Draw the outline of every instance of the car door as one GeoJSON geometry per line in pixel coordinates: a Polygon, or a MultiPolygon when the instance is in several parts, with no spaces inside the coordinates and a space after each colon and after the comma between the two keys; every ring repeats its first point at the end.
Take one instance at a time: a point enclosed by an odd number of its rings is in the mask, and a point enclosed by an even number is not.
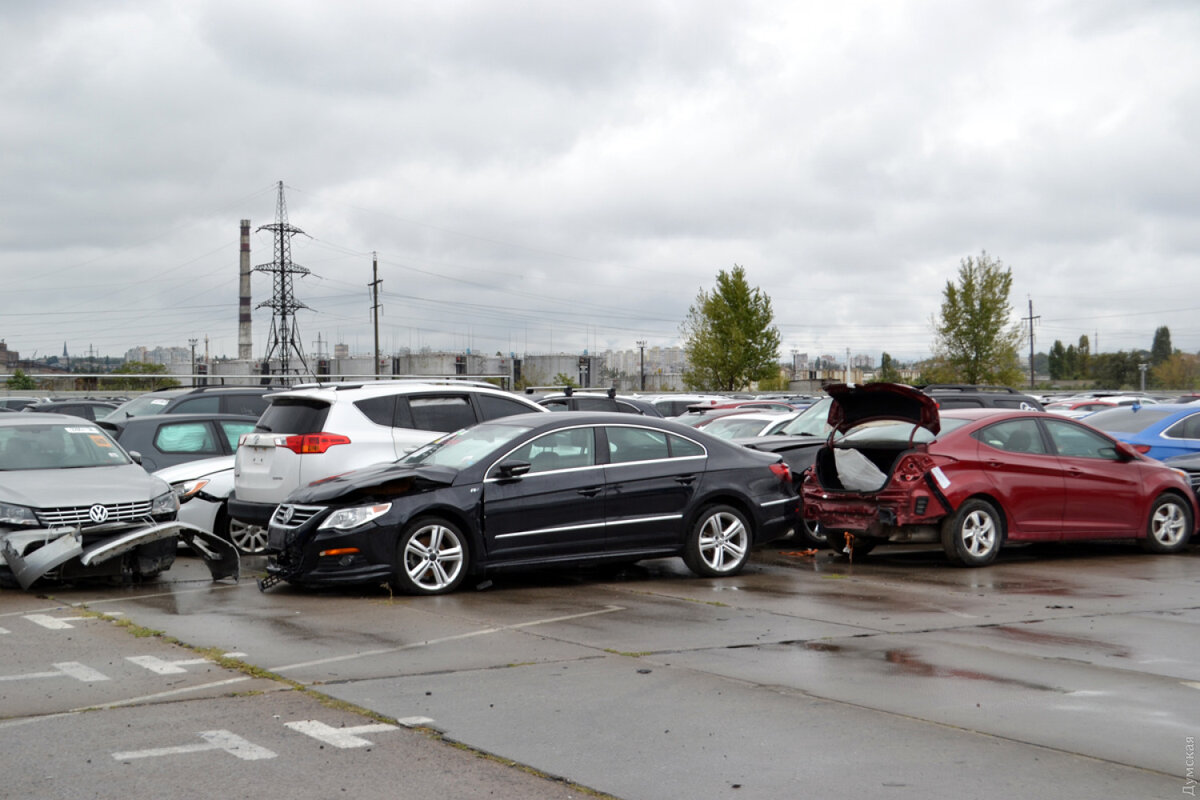
{"type": "Polygon", "coordinates": [[[1054,540],[1061,536],[1067,495],[1062,465],[1045,440],[1037,419],[1027,417],[1007,420],[983,428],[972,435],[978,442],[978,459],[983,472],[994,487],[1011,526],[1010,533],[1021,539],[1054,540]]]}
{"type": "Polygon", "coordinates": [[[604,426],[603,430],[608,464],[604,467],[608,545],[610,553],[676,545],[682,540],[685,515],[700,483],[706,462],[706,454],[703,447],[689,439],[658,429],[629,424],[604,426]]]}
{"type": "Polygon", "coordinates": [[[1042,419],[1064,469],[1066,497],[1062,538],[1123,537],[1137,531],[1142,524],[1141,473],[1138,462],[1121,458],[1112,439],[1084,426],[1067,420],[1042,419]]]}
{"type": "Polygon", "coordinates": [[[483,486],[483,533],[489,560],[533,560],[602,552],[605,546],[604,511],[604,478],[602,468],[597,466],[595,426],[576,426],[549,432],[530,441],[498,460],[487,472],[483,486]],[[499,465],[508,462],[522,462],[531,465],[527,473],[509,478],[500,477],[499,465]]]}

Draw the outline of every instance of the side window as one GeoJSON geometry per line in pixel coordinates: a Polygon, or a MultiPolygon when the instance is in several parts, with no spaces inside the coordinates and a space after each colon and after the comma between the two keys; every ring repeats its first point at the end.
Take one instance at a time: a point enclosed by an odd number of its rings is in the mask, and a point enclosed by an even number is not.
{"type": "Polygon", "coordinates": [[[386,396],[363,399],[354,403],[355,407],[365,415],[372,423],[383,426],[391,427],[393,423],[394,411],[396,403],[395,395],[386,396]]]}
{"type": "Polygon", "coordinates": [[[537,438],[524,445],[504,460],[527,461],[531,465],[530,474],[565,469],[593,466],[595,462],[594,429],[590,427],[569,429],[556,431],[537,438]]]}
{"type": "Polygon", "coordinates": [[[1047,453],[1036,419],[1020,419],[1006,421],[989,426],[976,432],[973,437],[991,447],[1008,452],[1038,454],[1047,453]]]}
{"type": "Polygon", "coordinates": [[[162,453],[210,453],[216,455],[221,453],[209,426],[202,422],[190,422],[186,423],[170,423],[159,426],[154,436],[154,447],[162,453]]]}
{"type": "Polygon", "coordinates": [[[221,397],[222,412],[227,413],[259,417],[266,408],[269,403],[263,395],[228,395],[221,397]]]}
{"type": "Polygon", "coordinates": [[[577,403],[577,409],[583,411],[595,411],[612,412],[617,410],[615,401],[606,397],[579,396],[575,398],[577,403]]]}
{"type": "Polygon", "coordinates": [[[569,401],[565,398],[556,398],[558,399],[549,400],[541,404],[543,407],[552,412],[562,412],[569,411],[569,401]]]}
{"type": "Polygon", "coordinates": [[[481,393],[475,396],[479,406],[481,417],[481,421],[485,421],[520,414],[536,412],[525,403],[505,397],[481,393]]]}
{"type": "Polygon", "coordinates": [[[635,427],[609,426],[604,429],[608,438],[611,464],[664,459],[670,458],[666,432],[635,427]]]}
{"type": "Polygon", "coordinates": [[[167,413],[176,413],[180,414],[189,413],[219,413],[220,409],[220,398],[215,395],[207,395],[185,400],[169,410],[167,413]]]}
{"type": "Polygon", "coordinates": [[[221,421],[218,423],[227,441],[231,451],[236,451],[238,444],[241,435],[252,432],[256,423],[229,421],[221,421]]]}
{"type": "Polygon", "coordinates": [[[450,432],[473,425],[477,422],[474,410],[465,395],[415,395],[408,398],[408,404],[411,411],[414,427],[421,430],[440,432],[450,432]]]}
{"type": "Polygon", "coordinates": [[[706,452],[703,447],[699,444],[683,437],[672,434],[668,438],[670,446],[670,454],[672,458],[683,458],[699,456],[705,456],[706,452]]]}
{"type": "Polygon", "coordinates": [[[1106,438],[1086,428],[1063,421],[1046,419],[1044,423],[1059,455],[1066,457],[1094,458],[1114,461],[1119,459],[1114,444],[1106,438]]]}
{"type": "Polygon", "coordinates": [[[1166,430],[1163,435],[1170,438],[1181,439],[1200,439],[1200,414],[1194,414],[1176,423],[1166,430]]]}

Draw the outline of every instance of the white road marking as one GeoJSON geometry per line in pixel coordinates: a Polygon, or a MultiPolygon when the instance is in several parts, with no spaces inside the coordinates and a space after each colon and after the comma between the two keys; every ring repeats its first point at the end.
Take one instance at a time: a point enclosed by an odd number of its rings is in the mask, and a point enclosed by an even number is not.
{"type": "Polygon", "coordinates": [[[423,647],[431,645],[471,638],[478,636],[582,618],[625,610],[623,606],[609,605],[599,610],[496,627],[483,629],[467,633],[387,648],[360,652],[351,654],[269,668],[271,672],[277,673],[309,667],[318,666],[423,647]]]}
{"type": "Polygon", "coordinates": [[[60,662],[52,665],[55,669],[54,671],[21,674],[17,675],[0,676],[0,681],[8,681],[64,677],[71,677],[84,682],[94,682],[111,680],[107,676],[78,662],[60,662]]]}
{"type": "Polygon", "coordinates": [[[1200,682],[1188,681],[1183,681],[1182,684],[1190,688],[1196,689],[1200,689],[1200,682]]]}
{"type": "Polygon", "coordinates": [[[0,628],[0,635],[8,634],[11,632],[10,631],[4,628],[0,628]]]}
{"type": "Polygon", "coordinates": [[[205,740],[205,744],[184,745],[172,747],[155,748],[144,750],[112,753],[113,758],[120,761],[217,750],[224,751],[242,760],[258,760],[275,758],[277,754],[265,748],[256,745],[226,730],[200,732],[199,737],[205,740]]]}
{"type": "Polygon", "coordinates": [[[314,738],[320,741],[340,749],[345,749],[369,746],[373,745],[372,741],[360,737],[355,734],[371,733],[398,730],[398,726],[382,723],[378,723],[346,728],[335,728],[317,720],[302,720],[285,723],[285,727],[314,738]]]}
{"type": "MultiPolygon", "coordinates": [[[[168,661],[152,655],[126,657],[126,660],[143,667],[160,675],[178,674],[188,672],[184,667],[207,664],[214,664],[211,660],[203,657],[168,661]]],[[[245,656],[245,653],[225,653],[226,657],[238,657],[245,656]]]]}
{"type": "MultiPolygon", "coordinates": [[[[29,615],[24,615],[24,619],[50,630],[63,630],[75,628],[69,623],[74,622],[93,620],[98,618],[85,616],[69,617],[55,617],[45,614],[33,614],[29,615]]],[[[123,612],[105,612],[110,616],[120,616],[123,612]]]]}
{"type": "Polygon", "coordinates": [[[432,724],[435,720],[431,718],[420,716],[416,716],[398,719],[397,722],[406,727],[418,727],[432,724]]]}

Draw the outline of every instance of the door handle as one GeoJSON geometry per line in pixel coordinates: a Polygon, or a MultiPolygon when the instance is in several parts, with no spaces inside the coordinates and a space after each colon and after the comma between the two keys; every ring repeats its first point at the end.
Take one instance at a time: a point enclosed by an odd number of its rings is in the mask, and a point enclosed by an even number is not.
{"type": "Polygon", "coordinates": [[[988,468],[998,469],[1002,467],[1001,462],[995,461],[988,461],[988,468]]]}
{"type": "Polygon", "coordinates": [[[588,497],[593,497],[597,495],[602,491],[601,487],[590,487],[578,490],[578,494],[588,497]]]}

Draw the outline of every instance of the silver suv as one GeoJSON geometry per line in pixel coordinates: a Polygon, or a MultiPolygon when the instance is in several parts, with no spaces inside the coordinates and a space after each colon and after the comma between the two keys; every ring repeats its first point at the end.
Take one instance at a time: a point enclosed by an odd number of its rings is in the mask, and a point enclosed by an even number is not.
{"type": "Polygon", "coordinates": [[[228,503],[229,515],[241,523],[266,526],[276,506],[293,491],[312,482],[375,463],[394,460],[445,433],[472,426],[478,422],[523,413],[547,411],[536,403],[487,384],[462,381],[420,382],[399,380],[358,383],[339,383],[304,385],[270,395],[270,404],[259,419],[254,431],[242,437],[235,457],[234,492],[228,503]]]}

